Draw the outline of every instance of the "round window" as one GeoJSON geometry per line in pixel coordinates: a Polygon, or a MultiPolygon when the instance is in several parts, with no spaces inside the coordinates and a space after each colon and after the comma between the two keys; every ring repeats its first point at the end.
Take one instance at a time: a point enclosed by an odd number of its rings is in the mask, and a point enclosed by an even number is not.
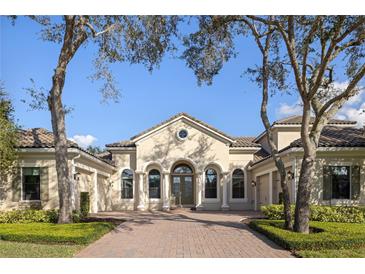
{"type": "Polygon", "coordinates": [[[184,140],[182,139],[186,139],[188,135],[188,131],[185,129],[180,129],[182,130],[178,131],[178,135],[177,133],[178,138],[184,140]]]}

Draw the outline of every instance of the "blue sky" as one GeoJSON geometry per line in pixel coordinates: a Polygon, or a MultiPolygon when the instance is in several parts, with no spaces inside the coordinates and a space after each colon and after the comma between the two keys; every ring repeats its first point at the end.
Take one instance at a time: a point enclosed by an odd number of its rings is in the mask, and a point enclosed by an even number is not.
{"type": "MultiPolygon", "coordinates": [[[[211,86],[198,86],[193,72],[185,65],[184,61],[167,56],[156,70],[151,74],[141,65],[118,64],[112,67],[121,91],[121,99],[119,103],[102,104],[98,88],[100,84],[91,82],[88,78],[93,72],[92,60],[96,53],[95,48],[91,45],[81,49],[69,65],[63,96],[64,103],[74,108],[73,112],[66,117],[67,137],[92,135],[97,140],[92,144],[100,146],[123,139],[128,139],[132,136],[179,112],[186,112],[233,136],[250,135],[258,135],[263,129],[259,114],[261,96],[259,88],[242,75],[245,69],[261,59],[253,41],[241,39],[237,49],[239,53],[238,57],[229,61],[211,86]]],[[[1,16],[0,43],[1,56],[0,77],[12,99],[16,110],[15,114],[19,124],[25,128],[40,127],[51,129],[50,116],[49,111],[32,111],[20,100],[29,98],[24,89],[31,86],[30,78],[34,79],[37,86],[41,86],[48,90],[51,85],[51,77],[59,53],[60,45],[39,40],[39,26],[27,18],[19,18],[14,27],[7,18],[1,16]]],[[[297,96],[280,94],[270,98],[269,113],[272,120],[295,111],[297,96]],[[281,112],[285,106],[289,107],[285,113],[281,112]]]]}

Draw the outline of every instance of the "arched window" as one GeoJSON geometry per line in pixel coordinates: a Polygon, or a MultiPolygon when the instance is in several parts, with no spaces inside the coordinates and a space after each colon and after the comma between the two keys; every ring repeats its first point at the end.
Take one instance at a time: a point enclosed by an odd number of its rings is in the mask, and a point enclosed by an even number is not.
{"type": "Polygon", "coordinates": [[[123,170],[121,178],[121,198],[124,199],[133,199],[133,174],[132,170],[128,169],[124,169],[126,170],[123,170]]]}
{"type": "Polygon", "coordinates": [[[150,171],[148,176],[149,186],[149,198],[155,198],[159,199],[161,195],[160,196],[161,184],[161,178],[160,173],[158,170],[154,169],[150,171]]]}
{"type": "Polygon", "coordinates": [[[205,198],[217,198],[217,173],[214,169],[210,168],[206,170],[205,175],[205,198]]]}
{"type": "Polygon", "coordinates": [[[178,165],[174,168],[173,173],[176,174],[191,174],[193,173],[192,169],[188,166],[184,164],[179,164],[181,165],[178,165]]]}
{"type": "Polygon", "coordinates": [[[244,172],[240,169],[235,169],[232,175],[232,198],[244,198],[245,194],[244,183],[244,172]]]}

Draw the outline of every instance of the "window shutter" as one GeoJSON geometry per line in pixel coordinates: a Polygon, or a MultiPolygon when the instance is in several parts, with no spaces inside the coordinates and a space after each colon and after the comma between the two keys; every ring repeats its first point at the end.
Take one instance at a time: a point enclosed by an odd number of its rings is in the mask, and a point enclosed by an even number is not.
{"type": "Polygon", "coordinates": [[[351,194],[351,199],[359,199],[360,195],[360,167],[358,166],[352,166],[351,181],[351,190],[352,196],[351,194]]]}
{"type": "Polygon", "coordinates": [[[42,202],[45,202],[49,200],[49,180],[48,171],[48,167],[41,167],[40,170],[40,197],[42,202]]]}
{"type": "Polygon", "coordinates": [[[323,200],[330,200],[331,198],[332,193],[331,188],[331,176],[330,167],[328,166],[323,166],[323,200]]]}
{"type": "Polygon", "coordinates": [[[15,171],[13,175],[12,184],[12,198],[13,202],[19,202],[21,198],[21,186],[22,182],[21,173],[21,167],[17,167],[16,169],[15,167],[15,171]]]}

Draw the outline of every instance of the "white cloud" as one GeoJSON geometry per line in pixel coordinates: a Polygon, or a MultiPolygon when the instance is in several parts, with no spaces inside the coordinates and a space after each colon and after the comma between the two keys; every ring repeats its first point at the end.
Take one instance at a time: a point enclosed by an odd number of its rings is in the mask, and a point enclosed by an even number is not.
{"type": "MultiPolygon", "coordinates": [[[[336,118],[356,121],[357,123],[357,127],[361,127],[365,125],[365,90],[362,86],[358,93],[349,99],[338,112],[336,115],[336,118]]],[[[344,83],[337,83],[337,88],[342,89],[346,88],[348,84],[347,82],[342,82],[344,83]]]]}
{"type": "MultiPolygon", "coordinates": [[[[357,121],[357,126],[361,127],[365,125],[365,90],[362,86],[358,93],[350,98],[343,106],[334,117],[338,119],[349,120],[357,121]]],[[[295,103],[291,104],[283,103],[280,104],[279,108],[277,108],[276,113],[278,118],[281,118],[293,115],[302,115],[302,110],[301,101],[299,98],[295,103]]],[[[343,90],[348,86],[348,82],[333,82],[333,88],[335,92],[339,92],[343,90]]]]}
{"type": "Polygon", "coordinates": [[[97,139],[97,138],[93,136],[88,134],[89,135],[75,135],[71,138],[69,139],[75,142],[80,146],[84,148],[88,147],[88,146],[93,144],[97,139]]]}
{"type": "Polygon", "coordinates": [[[301,115],[302,113],[302,106],[300,100],[297,100],[294,104],[281,103],[279,107],[276,111],[277,113],[277,117],[280,118],[286,117],[294,115],[301,115]]]}
{"type": "Polygon", "coordinates": [[[364,100],[362,104],[358,106],[346,103],[339,111],[336,116],[336,118],[349,120],[356,121],[357,123],[357,127],[361,127],[365,126],[365,103],[364,100]]]}

